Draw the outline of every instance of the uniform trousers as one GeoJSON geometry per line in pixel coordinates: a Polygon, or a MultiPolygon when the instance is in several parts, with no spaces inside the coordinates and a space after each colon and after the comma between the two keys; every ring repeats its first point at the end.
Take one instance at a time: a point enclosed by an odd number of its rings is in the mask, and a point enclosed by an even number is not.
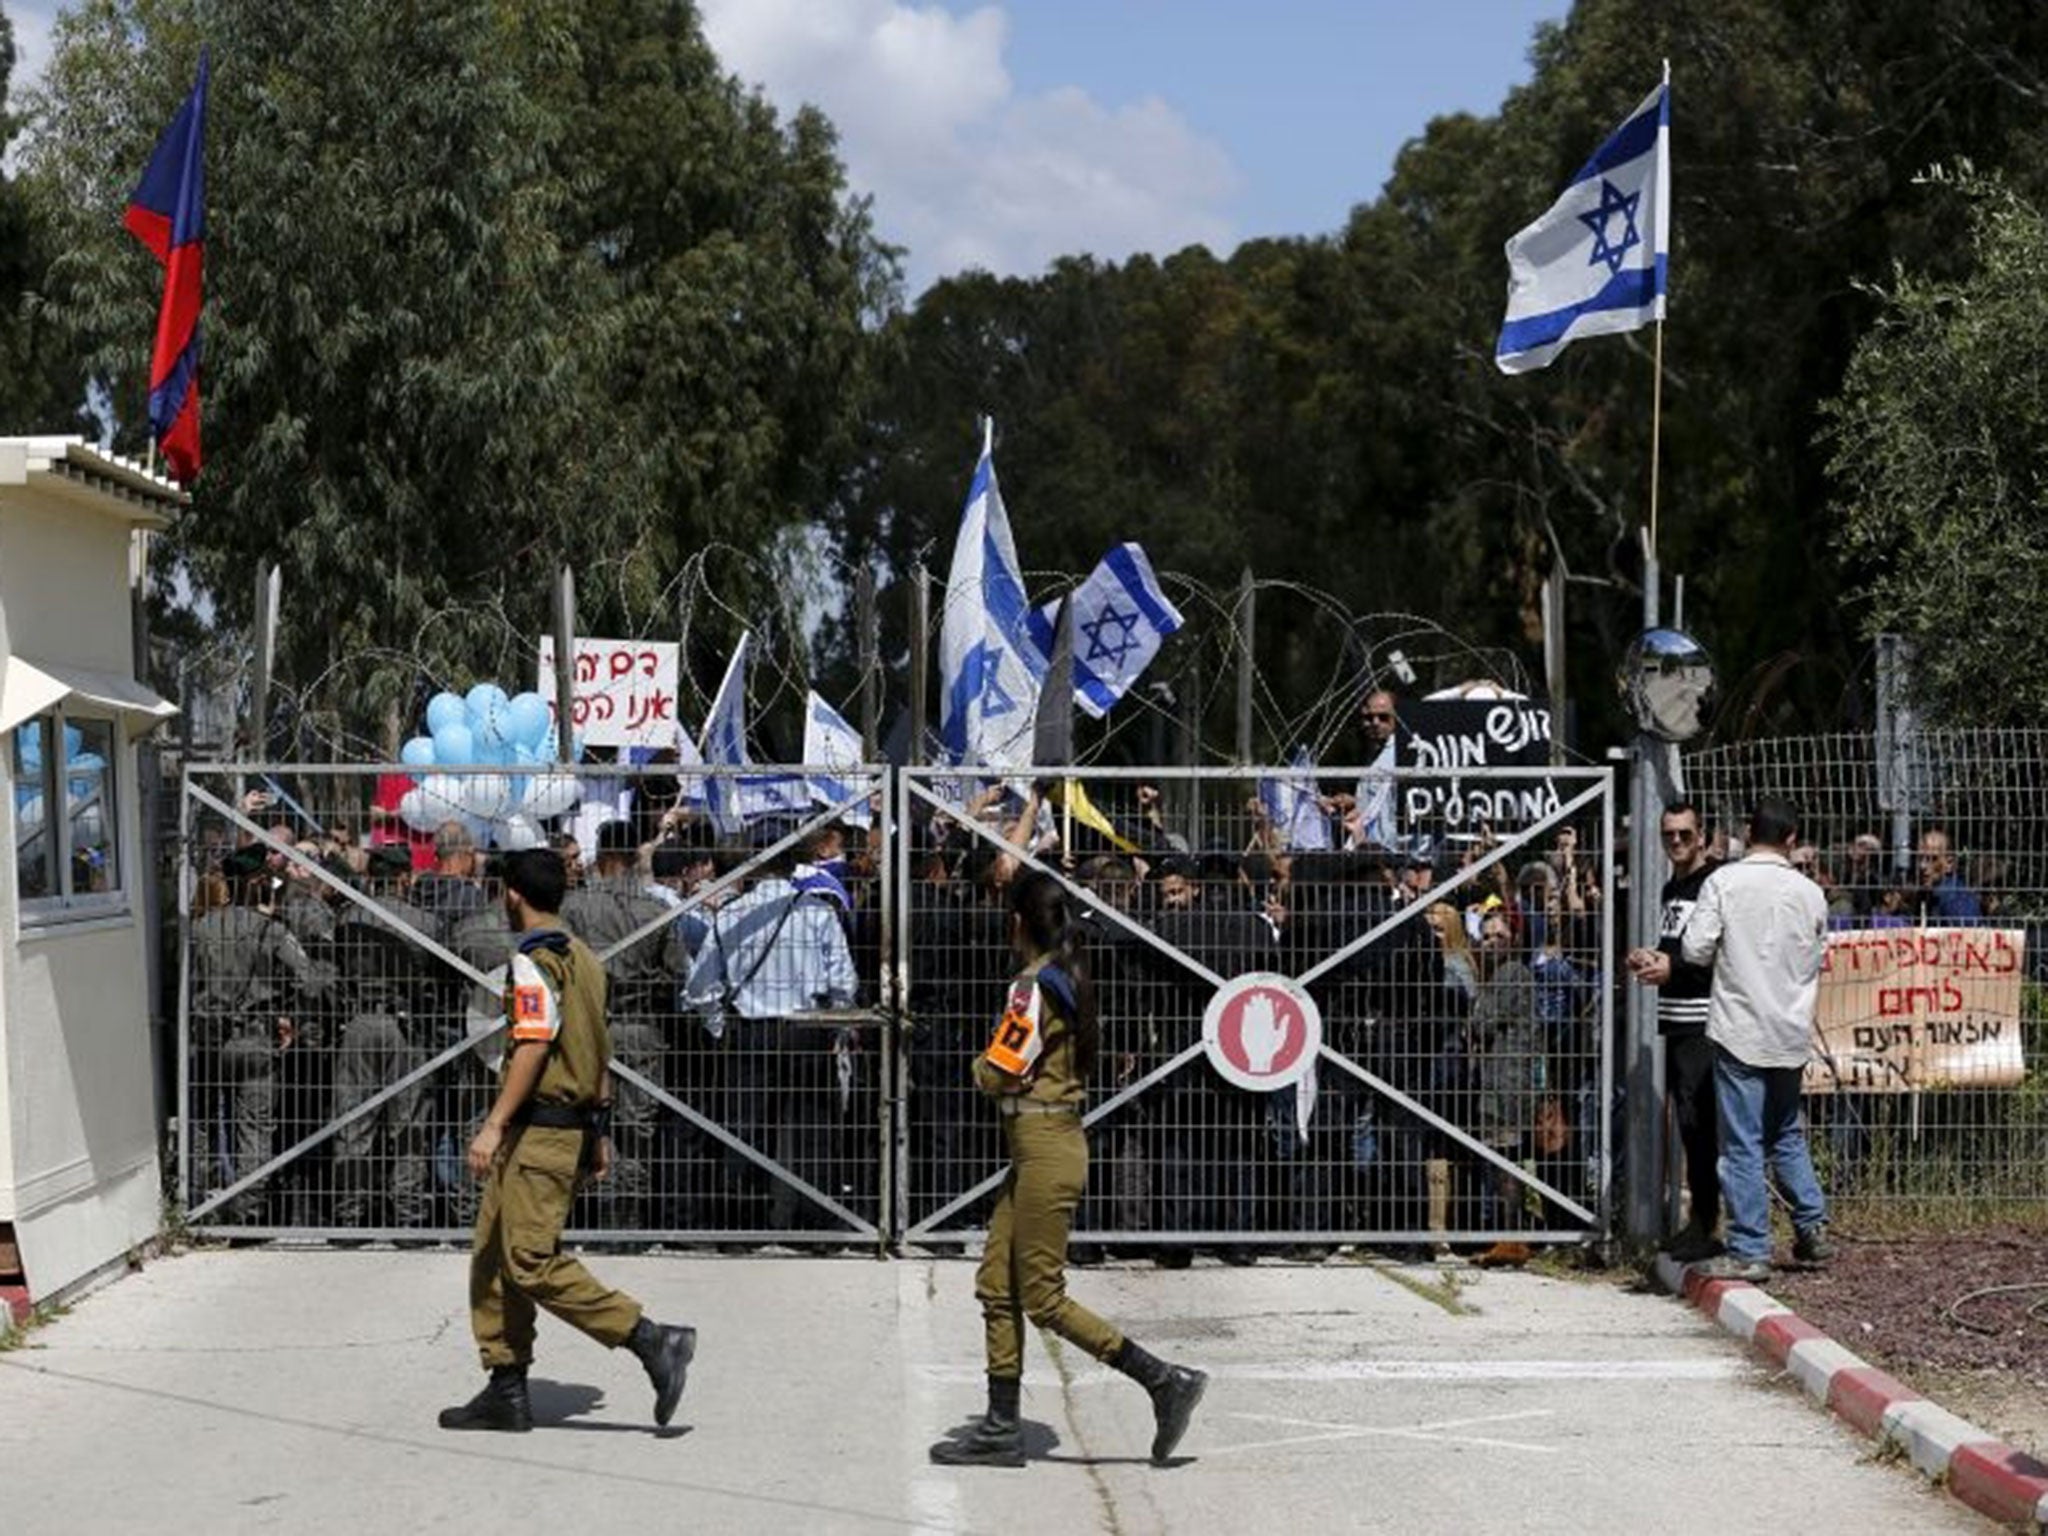
{"type": "Polygon", "coordinates": [[[485,1369],[531,1363],[538,1309],[544,1309],[607,1347],[623,1345],[642,1314],[640,1303],[624,1293],[601,1285],[579,1261],[560,1252],[560,1237],[574,1198],[584,1133],[575,1129],[530,1126],[514,1131],[489,1174],[475,1229],[470,1280],[472,1328],[485,1369]]]}
{"type": "Polygon", "coordinates": [[[1070,1225],[1086,1184],[1089,1151],[1078,1113],[1024,1113],[1005,1119],[1011,1166],[997,1199],[975,1290],[984,1313],[987,1375],[1014,1380],[1021,1375],[1024,1319],[1065,1339],[1102,1361],[1115,1356],[1125,1340],[1119,1331],[1066,1295],[1064,1270],[1070,1225]]]}

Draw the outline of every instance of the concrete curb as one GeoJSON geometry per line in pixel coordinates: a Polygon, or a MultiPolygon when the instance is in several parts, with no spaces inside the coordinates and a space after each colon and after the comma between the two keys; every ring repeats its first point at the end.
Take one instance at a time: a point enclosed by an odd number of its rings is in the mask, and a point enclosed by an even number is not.
{"type": "Polygon", "coordinates": [[[1751,1283],[1712,1279],[1661,1254],[1655,1262],[1655,1278],[1671,1294],[1685,1300],[1797,1379],[1809,1396],[1880,1445],[1898,1448],[1927,1478],[1940,1482],[1960,1501],[2003,1524],[2048,1532],[2048,1466],[1931,1402],[1891,1376],[1871,1366],[1751,1283]]]}

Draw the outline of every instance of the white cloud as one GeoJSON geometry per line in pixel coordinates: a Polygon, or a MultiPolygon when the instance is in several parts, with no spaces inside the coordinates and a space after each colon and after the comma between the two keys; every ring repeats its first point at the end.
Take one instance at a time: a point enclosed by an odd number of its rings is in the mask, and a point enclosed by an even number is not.
{"type": "Polygon", "coordinates": [[[0,5],[11,24],[16,57],[14,70],[9,82],[10,102],[24,88],[37,80],[50,57],[54,19],[58,8],[58,0],[8,0],[0,5]]]}
{"type": "Polygon", "coordinates": [[[938,277],[974,265],[1007,275],[1036,273],[1057,255],[1086,252],[1107,259],[1204,243],[1226,250],[1235,240],[1223,208],[1239,179],[1227,155],[1156,95],[1111,107],[1073,86],[1019,96],[1002,62],[1011,23],[1002,8],[990,5],[965,15],[897,0],[702,0],[705,31],[728,69],[759,87],[784,111],[814,103],[835,122],[852,187],[872,195],[881,236],[909,247],[908,276],[913,294],[938,277]]]}

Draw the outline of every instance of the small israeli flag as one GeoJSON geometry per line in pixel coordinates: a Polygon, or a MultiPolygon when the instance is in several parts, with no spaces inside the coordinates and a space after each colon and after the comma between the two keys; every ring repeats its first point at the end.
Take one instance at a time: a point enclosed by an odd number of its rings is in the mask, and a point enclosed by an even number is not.
{"type": "MultiPolygon", "coordinates": [[[[1165,638],[1183,626],[1183,617],[1166,597],[1140,544],[1128,541],[1111,550],[1069,598],[1074,607],[1074,689],[1076,703],[1092,717],[1100,719],[1125,695],[1157,655],[1165,638]]],[[[1052,652],[1058,604],[1047,604],[1033,612],[1030,635],[1037,650],[1049,656],[1052,652]]]]}
{"type": "MultiPolygon", "coordinates": [[[[863,759],[861,735],[815,690],[808,693],[803,758],[805,766],[813,770],[809,779],[810,799],[815,806],[835,805],[874,787],[865,777],[843,773],[819,773],[815,769],[850,770],[858,767],[863,759]]],[[[852,826],[869,827],[873,816],[865,797],[841,813],[841,819],[852,826]]]]}
{"type": "Polygon", "coordinates": [[[1510,272],[1507,313],[1497,344],[1496,365],[1512,375],[1545,367],[1572,341],[1587,336],[1624,332],[1665,317],[1669,237],[1669,64],[1663,82],[1590,158],[1550,209],[1506,243],[1510,272]]]}
{"type": "Polygon", "coordinates": [[[1315,780],[1313,758],[1305,746],[1297,749],[1288,766],[1294,771],[1281,777],[1259,779],[1258,797],[1279,838],[1281,848],[1301,851],[1328,850],[1332,845],[1329,822],[1320,802],[1320,793],[1315,780]]]}
{"type": "MultiPolygon", "coordinates": [[[[808,799],[803,780],[786,775],[715,774],[706,776],[707,810],[716,829],[727,837],[741,833],[750,817],[802,810],[808,799]]],[[[706,767],[740,767],[752,764],[747,746],[746,681],[752,634],[746,631],[738,641],[706,720],[700,754],[706,767]]]]}
{"type": "Polygon", "coordinates": [[[1037,695],[1048,660],[1029,635],[1031,612],[993,465],[992,427],[989,423],[964,508],[948,579],[940,645],[940,708],[942,741],[954,764],[1022,768],[1030,765],[1037,695]]]}

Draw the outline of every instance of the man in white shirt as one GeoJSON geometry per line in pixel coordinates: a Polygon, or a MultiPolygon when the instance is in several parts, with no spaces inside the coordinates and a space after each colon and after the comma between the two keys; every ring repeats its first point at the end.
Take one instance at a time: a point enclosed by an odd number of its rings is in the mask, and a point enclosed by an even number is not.
{"type": "Polygon", "coordinates": [[[1801,1105],[1802,1072],[1809,1053],[1829,914],[1820,888],[1791,867],[1788,856],[1797,839],[1797,813],[1783,800],[1759,800],[1750,817],[1746,855],[1707,878],[1680,940],[1683,961],[1713,968],[1706,1032],[1714,1047],[1723,1198],[1728,1214],[1727,1253],[1703,1267],[1718,1277],[1756,1281],[1769,1278],[1772,1257],[1766,1163],[1773,1169],[1793,1211],[1796,1261],[1818,1265],[1830,1256],[1823,1234],[1827,1209],[1809,1154],[1801,1105]]]}

